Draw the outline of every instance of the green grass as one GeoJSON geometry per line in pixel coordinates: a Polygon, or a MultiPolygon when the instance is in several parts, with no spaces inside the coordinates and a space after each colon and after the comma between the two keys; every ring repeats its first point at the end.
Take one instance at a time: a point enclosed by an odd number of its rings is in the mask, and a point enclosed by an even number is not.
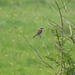
{"type": "MultiPolygon", "coordinates": [[[[42,56],[48,55],[47,54],[47,53],[39,36],[33,39],[33,35],[34,36],[36,32],[39,27],[44,27],[44,30],[42,34],[43,39],[50,53],[53,52],[57,52],[54,47],[52,43],[52,38],[50,34],[50,32],[47,21],[42,17],[45,16],[58,23],[59,25],[60,23],[60,19],[58,15],[56,14],[58,13],[57,9],[58,10],[53,0],[50,0],[51,3],[56,10],[57,12],[57,13],[55,13],[48,3],[48,1],[39,0],[0,0],[0,75],[50,75],[51,72],[51,75],[54,75],[52,70],[47,67],[41,61],[37,55],[34,51],[26,42],[22,36],[15,30],[14,25],[15,25],[22,34],[26,36],[27,40],[34,46],[41,55],[42,56]],[[42,66],[42,68],[39,67],[42,66]]],[[[67,9],[69,12],[68,14],[71,19],[73,22],[75,21],[74,16],[73,17],[75,11],[74,8],[75,6],[73,2],[72,2],[68,4],[67,9]]],[[[69,42],[68,45],[64,45],[68,48],[73,47],[73,49],[75,49],[75,46],[69,42]]],[[[74,55],[75,51],[73,50],[71,53],[75,61],[74,55]]],[[[67,15],[66,14],[62,8],[62,10],[63,16],[67,15]]],[[[63,5],[59,2],[58,2],[61,8],[62,6],[63,5]]],[[[50,63],[49,61],[45,59],[47,61],[50,63]]],[[[67,32],[68,34],[68,31],[67,32]]]]}

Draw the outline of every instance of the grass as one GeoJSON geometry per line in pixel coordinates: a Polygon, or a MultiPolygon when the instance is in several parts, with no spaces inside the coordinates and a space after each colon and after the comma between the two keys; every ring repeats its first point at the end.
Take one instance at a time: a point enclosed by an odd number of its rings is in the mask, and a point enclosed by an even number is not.
{"type": "MultiPolygon", "coordinates": [[[[13,25],[16,25],[19,31],[26,36],[27,40],[34,46],[41,55],[42,56],[48,55],[47,54],[47,53],[43,46],[43,44],[41,40],[38,35],[37,37],[33,39],[32,37],[34,36],[36,32],[39,27],[44,27],[44,30],[42,34],[43,39],[50,53],[51,52],[57,52],[52,44],[52,37],[51,37],[47,21],[41,16],[45,16],[58,23],[59,25],[60,23],[60,19],[57,15],[58,12],[53,0],[50,0],[51,3],[55,9],[56,9],[57,13],[55,13],[48,3],[47,5],[48,1],[38,0],[40,1],[36,0],[37,1],[32,0],[28,1],[30,0],[1,0],[0,3],[0,75],[50,75],[50,72],[53,75],[53,74],[52,70],[47,67],[41,61],[37,55],[31,47],[27,44],[22,36],[18,33],[16,31],[13,25]],[[41,65],[42,67],[42,68],[40,67],[41,65]]],[[[71,3],[69,3],[67,7],[68,11],[71,11],[68,14],[72,21],[74,22],[74,14],[75,10],[73,10],[75,6],[72,1],[71,3]]],[[[68,45],[64,45],[69,48],[70,46],[74,48],[72,49],[75,49],[75,47],[74,45],[69,43],[68,45]]],[[[71,52],[74,59],[75,61],[74,54],[75,50],[74,52],[74,50],[71,52]]],[[[66,14],[62,8],[63,14],[64,17],[66,14]]],[[[60,6],[62,6],[61,3],[60,6]]],[[[50,63],[48,60],[47,61],[50,63]]],[[[68,34],[68,31],[67,32],[68,34]]]]}

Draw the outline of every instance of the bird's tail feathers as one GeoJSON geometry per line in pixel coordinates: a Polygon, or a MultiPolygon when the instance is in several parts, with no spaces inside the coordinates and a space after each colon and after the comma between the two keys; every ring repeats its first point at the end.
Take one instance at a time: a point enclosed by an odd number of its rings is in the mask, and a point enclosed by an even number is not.
{"type": "Polygon", "coordinates": [[[37,33],[34,37],[33,35],[33,39],[36,35],[37,37],[37,33]]]}

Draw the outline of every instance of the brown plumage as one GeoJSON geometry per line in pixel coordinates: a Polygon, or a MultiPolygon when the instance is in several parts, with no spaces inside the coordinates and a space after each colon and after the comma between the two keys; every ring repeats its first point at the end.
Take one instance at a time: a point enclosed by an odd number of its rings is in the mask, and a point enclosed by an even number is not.
{"type": "Polygon", "coordinates": [[[42,29],[44,28],[40,28],[37,32],[35,36],[33,38],[36,36],[41,34],[42,33],[42,29]]]}

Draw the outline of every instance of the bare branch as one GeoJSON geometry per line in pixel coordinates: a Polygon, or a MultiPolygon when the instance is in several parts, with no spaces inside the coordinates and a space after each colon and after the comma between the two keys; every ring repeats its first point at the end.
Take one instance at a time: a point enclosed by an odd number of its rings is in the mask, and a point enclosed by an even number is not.
{"type": "MultiPolygon", "coordinates": [[[[20,34],[21,35],[22,35],[24,39],[32,49],[36,52],[38,56],[44,64],[45,64],[51,68],[54,72],[56,75],[54,68],[52,66],[42,59],[42,58],[35,48],[30,44],[26,38],[22,33],[18,31],[20,34]]],[[[17,31],[17,28],[14,24],[14,26],[17,31]]]]}
{"type": "MultiPolygon", "coordinates": [[[[62,37],[61,48],[64,46],[63,45],[63,36],[64,38],[63,31],[64,33],[63,27],[64,23],[63,25],[63,20],[60,8],[56,0],[55,1],[55,2],[58,8],[60,16],[62,28],[62,37]]],[[[60,74],[62,75],[62,72],[63,68],[62,70],[63,60],[63,53],[62,49],[60,50],[61,59],[61,63],[60,67],[61,65],[60,72],[61,70],[60,74]]]]}
{"type": "Polygon", "coordinates": [[[57,2],[55,1],[56,4],[58,8],[60,16],[62,28],[62,41],[61,45],[63,48],[63,30],[64,32],[63,28],[63,24],[64,26],[63,21],[62,15],[60,9],[60,8],[57,2]]]}
{"type": "Polygon", "coordinates": [[[58,44],[52,44],[60,50],[63,49],[57,45],[58,44]]]}
{"type": "Polygon", "coordinates": [[[46,50],[49,56],[49,54],[50,54],[46,46],[45,45],[43,38],[41,36],[41,39],[46,50]]]}
{"type": "MultiPolygon", "coordinates": [[[[74,29],[68,21],[66,21],[69,26],[70,32],[70,37],[69,37],[72,41],[75,45],[75,41],[73,37],[72,29],[74,29]]],[[[66,9],[65,8],[66,14],[67,16],[69,21],[72,22],[69,18],[68,14],[66,9]]],[[[65,5],[65,7],[66,7],[66,6],[65,5]]]]}
{"type": "Polygon", "coordinates": [[[54,59],[54,58],[47,56],[46,57],[46,58],[52,60],[50,61],[54,61],[57,65],[59,65],[61,64],[54,59]]]}
{"type": "Polygon", "coordinates": [[[55,68],[57,73],[56,74],[60,73],[59,72],[56,67],[55,63],[53,61],[53,64],[55,68]]]}
{"type": "Polygon", "coordinates": [[[61,26],[53,21],[49,19],[48,20],[61,28],[61,26]]]}
{"type": "MultiPolygon", "coordinates": [[[[51,7],[55,13],[57,13],[58,16],[60,16],[57,12],[56,10],[52,5],[50,1],[48,3],[51,7]]],[[[67,21],[63,16],[63,20],[65,20],[65,23],[67,21]]],[[[72,21],[70,19],[70,21],[72,24],[73,25],[74,25],[72,21]]]]}
{"type": "Polygon", "coordinates": [[[70,32],[70,37],[69,37],[72,41],[75,45],[75,41],[73,37],[72,29],[73,29],[71,25],[68,21],[66,21],[69,26],[70,32]]]}
{"type": "Polygon", "coordinates": [[[72,28],[69,22],[67,22],[69,26],[70,32],[70,38],[72,35],[72,28]]]}
{"type": "Polygon", "coordinates": [[[63,7],[65,11],[66,12],[67,12],[66,9],[65,2],[62,1],[62,3],[64,7],[63,7]]]}
{"type": "Polygon", "coordinates": [[[43,16],[47,21],[48,22],[55,27],[58,26],[61,28],[61,26],[53,21],[49,19],[44,16],[43,16]]]}
{"type": "Polygon", "coordinates": [[[54,26],[55,28],[55,25],[49,22],[47,18],[45,17],[44,17],[47,21],[50,31],[51,37],[52,35],[53,42],[55,42],[54,38],[52,34],[50,24],[54,26]]]}
{"type": "MultiPolygon", "coordinates": [[[[57,44],[56,46],[55,41],[51,31],[51,28],[49,24],[53,25],[51,24],[53,23],[50,23],[46,17],[43,17],[47,20],[50,31],[50,33],[52,37],[52,39],[54,43],[53,45],[55,45],[60,51],[61,49],[57,44]]],[[[55,27],[54,24],[53,26],[55,27]]]]}
{"type": "Polygon", "coordinates": [[[69,0],[64,6],[59,9],[61,9],[66,7],[71,1],[72,0],[69,0]]]}
{"type": "Polygon", "coordinates": [[[75,40],[72,35],[70,38],[73,42],[75,45],[75,40]]]}

